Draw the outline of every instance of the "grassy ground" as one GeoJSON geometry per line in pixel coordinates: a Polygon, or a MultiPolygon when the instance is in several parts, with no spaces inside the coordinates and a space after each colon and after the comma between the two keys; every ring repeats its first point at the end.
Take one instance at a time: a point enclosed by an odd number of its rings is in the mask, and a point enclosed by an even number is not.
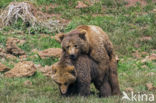
{"type": "MultiPolygon", "coordinates": [[[[129,87],[133,88],[135,92],[153,93],[155,96],[155,102],[156,100],[156,91],[148,91],[145,85],[147,83],[153,83],[154,86],[156,86],[156,75],[150,76],[146,75],[152,72],[156,73],[156,61],[150,61],[143,63],[140,61],[147,55],[141,55],[141,58],[137,58],[131,55],[137,51],[141,54],[142,52],[146,52],[149,54],[153,53],[156,48],[156,4],[152,3],[148,0],[148,4],[144,7],[138,4],[134,7],[125,7],[126,2],[111,2],[112,0],[101,0],[101,2],[95,4],[89,8],[79,9],[74,8],[76,4],[77,0],[63,0],[65,1],[57,0],[49,0],[48,2],[45,0],[32,0],[32,2],[44,12],[51,14],[51,13],[60,14],[62,18],[69,20],[70,22],[66,28],[64,28],[64,31],[67,32],[79,25],[84,24],[90,24],[100,26],[106,32],[107,32],[110,38],[113,43],[116,53],[120,59],[118,66],[118,70],[119,76],[120,87],[122,91],[129,87]],[[45,9],[51,3],[58,6],[54,8],[45,9]],[[151,40],[142,41],[141,38],[146,36],[151,37],[151,40]]],[[[72,103],[122,103],[121,98],[117,96],[106,98],[98,98],[96,90],[92,84],[91,90],[96,93],[86,98],[78,96],[66,97],[61,97],[58,90],[57,85],[49,78],[44,77],[41,73],[37,72],[33,77],[27,78],[5,78],[1,72],[0,75],[0,103],[72,103]],[[32,83],[32,85],[24,85],[25,80],[30,80],[32,83]]],[[[42,50],[49,48],[56,47],[61,47],[54,39],[49,38],[56,33],[51,33],[45,32],[45,35],[40,34],[39,35],[40,31],[36,31],[35,35],[31,35],[26,32],[22,32],[21,34],[16,33],[23,30],[23,28],[18,28],[20,24],[12,27],[7,27],[3,28],[0,32],[0,48],[5,48],[6,41],[8,37],[15,37],[21,39],[25,39],[27,42],[19,46],[22,49],[27,53],[27,60],[33,61],[36,64],[46,65],[50,65],[57,61],[57,58],[53,58],[41,59],[36,53],[32,52],[33,49],[42,50]]],[[[14,60],[5,59],[5,60],[0,59],[0,62],[12,68],[14,63],[20,62],[19,58],[18,58],[14,60]]],[[[11,0],[0,0],[0,8],[3,9],[11,0]]],[[[123,103],[129,103],[127,101],[123,103]]],[[[144,103],[143,101],[138,103],[144,103]]]]}

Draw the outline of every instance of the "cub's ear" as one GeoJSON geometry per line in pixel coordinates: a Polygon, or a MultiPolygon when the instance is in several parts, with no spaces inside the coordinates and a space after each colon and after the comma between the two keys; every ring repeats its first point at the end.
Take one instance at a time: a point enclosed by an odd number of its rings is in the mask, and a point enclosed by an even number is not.
{"type": "Polygon", "coordinates": [[[61,43],[65,35],[66,34],[60,33],[55,35],[55,40],[60,43],[61,43]]]}
{"type": "Polygon", "coordinates": [[[86,31],[82,30],[84,31],[82,31],[79,33],[79,37],[84,40],[86,40],[86,35],[85,37],[86,31]]]}
{"type": "Polygon", "coordinates": [[[77,73],[74,66],[68,66],[68,72],[75,76],[77,76],[77,73]]]}

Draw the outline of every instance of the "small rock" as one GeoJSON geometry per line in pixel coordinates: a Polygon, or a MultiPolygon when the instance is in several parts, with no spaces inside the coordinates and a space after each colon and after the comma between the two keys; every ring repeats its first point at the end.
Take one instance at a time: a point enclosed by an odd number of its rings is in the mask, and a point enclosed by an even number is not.
{"type": "Polygon", "coordinates": [[[133,88],[129,87],[128,88],[127,87],[125,91],[128,92],[132,92],[133,90],[133,88]]]}
{"type": "Polygon", "coordinates": [[[146,83],[147,90],[153,90],[154,88],[152,83],[146,83]]]}
{"type": "Polygon", "coordinates": [[[61,56],[62,50],[61,48],[51,48],[41,51],[38,52],[38,55],[43,59],[47,57],[55,57],[59,58],[61,56]]]}
{"type": "Polygon", "coordinates": [[[24,81],[24,85],[27,86],[31,86],[32,84],[33,83],[29,80],[25,80],[27,81],[24,81]]]}
{"type": "Polygon", "coordinates": [[[14,67],[14,68],[7,72],[5,74],[6,77],[28,77],[33,75],[36,71],[36,69],[33,63],[34,62],[28,61],[24,61],[17,63],[14,67]]]}
{"type": "Polygon", "coordinates": [[[5,72],[10,70],[8,67],[3,64],[0,63],[0,72],[5,72]]]}
{"type": "Polygon", "coordinates": [[[89,7],[81,1],[76,2],[78,3],[76,7],[74,8],[81,9],[79,8],[84,8],[89,7]]]}
{"type": "Polygon", "coordinates": [[[19,41],[17,38],[8,38],[6,45],[6,49],[8,53],[10,53],[14,55],[23,55],[26,53],[22,50],[16,45],[19,41]]]}

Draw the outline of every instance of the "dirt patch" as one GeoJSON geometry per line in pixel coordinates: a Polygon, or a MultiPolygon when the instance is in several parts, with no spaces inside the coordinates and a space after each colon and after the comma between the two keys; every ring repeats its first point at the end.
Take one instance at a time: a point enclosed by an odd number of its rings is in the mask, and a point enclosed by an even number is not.
{"type": "Polygon", "coordinates": [[[43,59],[47,57],[54,57],[59,58],[62,52],[62,49],[60,48],[51,48],[41,51],[38,52],[39,56],[43,59]]]}
{"type": "Polygon", "coordinates": [[[145,36],[138,39],[141,41],[151,41],[152,39],[153,38],[149,36],[145,36]]]}
{"type": "Polygon", "coordinates": [[[0,57],[3,59],[7,59],[12,60],[17,59],[17,57],[13,55],[7,53],[4,49],[0,48],[0,57]]]}
{"type": "Polygon", "coordinates": [[[126,7],[127,5],[127,7],[134,6],[137,4],[135,3],[139,3],[143,6],[145,6],[147,4],[146,0],[125,0],[127,3],[126,7]]]}
{"type": "MultiPolygon", "coordinates": [[[[19,39],[15,38],[8,38],[6,45],[6,51],[11,54],[19,56],[19,55],[23,55],[26,53],[24,51],[17,46],[17,42],[18,43],[21,41],[19,39]]],[[[23,43],[23,41],[20,42],[23,43]]]]}
{"type": "Polygon", "coordinates": [[[8,68],[8,67],[3,64],[0,63],[0,72],[5,72],[11,69],[8,68]]]}
{"type": "Polygon", "coordinates": [[[78,5],[74,8],[80,9],[81,8],[85,8],[89,6],[87,5],[83,2],[82,1],[78,1],[77,4],[78,5]]]}
{"type": "Polygon", "coordinates": [[[152,90],[156,89],[156,87],[153,86],[153,83],[146,83],[146,86],[147,90],[151,91],[152,90]]]}
{"type": "Polygon", "coordinates": [[[140,61],[143,63],[150,61],[156,61],[156,54],[154,53],[149,56],[147,56],[143,59],[140,61]]]}
{"type": "Polygon", "coordinates": [[[34,62],[28,61],[22,61],[24,62],[20,62],[16,64],[14,68],[7,72],[5,74],[6,77],[29,77],[33,75],[36,71],[36,69],[33,63],[34,62]]]}

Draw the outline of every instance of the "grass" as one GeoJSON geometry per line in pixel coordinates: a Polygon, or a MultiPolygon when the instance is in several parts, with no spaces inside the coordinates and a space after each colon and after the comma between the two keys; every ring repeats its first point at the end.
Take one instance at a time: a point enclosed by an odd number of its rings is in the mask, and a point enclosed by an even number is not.
{"type": "MultiPolygon", "coordinates": [[[[114,0],[101,0],[101,2],[95,4],[87,8],[81,9],[75,9],[78,0],[40,0],[32,0],[32,2],[36,4],[36,6],[41,8],[43,12],[50,13],[61,14],[61,18],[70,20],[70,22],[64,30],[65,33],[75,28],[76,26],[84,24],[87,25],[95,25],[99,26],[108,34],[110,38],[113,43],[116,53],[120,58],[118,66],[118,72],[121,91],[125,91],[125,89],[129,87],[133,88],[135,93],[139,92],[152,93],[156,96],[156,91],[148,91],[145,85],[147,83],[153,83],[154,86],[156,86],[156,75],[152,76],[148,76],[146,75],[152,72],[156,73],[156,62],[154,61],[143,63],[142,64],[141,60],[146,57],[143,54],[141,58],[132,57],[132,55],[135,51],[139,51],[139,55],[142,52],[153,53],[152,49],[156,49],[156,19],[155,21],[156,15],[154,11],[156,8],[155,4],[148,0],[148,4],[144,7],[138,4],[132,7],[125,7],[126,2],[114,2],[114,0]],[[153,39],[145,41],[142,41],[139,39],[145,36],[149,36],[153,39]],[[54,8],[50,8],[46,11],[45,7],[51,4],[58,5],[54,8]]],[[[64,97],[60,96],[58,88],[56,84],[50,78],[44,77],[41,73],[37,72],[34,76],[27,78],[5,78],[3,74],[4,73],[0,73],[0,103],[72,103],[111,103],[121,103],[121,97],[116,96],[107,98],[98,98],[97,91],[92,84],[91,86],[91,91],[94,91],[96,93],[88,97],[75,96],[69,97],[64,97]],[[23,85],[26,80],[32,81],[32,85],[23,85]]],[[[49,48],[61,48],[60,44],[50,37],[56,33],[51,33],[43,28],[32,29],[30,34],[26,33],[24,25],[23,27],[19,21],[18,23],[10,27],[6,27],[0,30],[0,48],[5,48],[6,44],[7,37],[14,37],[19,39],[23,39],[26,41],[23,45],[19,45],[20,48],[26,52],[27,56],[26,60],[32,61],[36,64],[47,65],[51,65],[57,61],[58,61],[58,58],[53,58],[41,59],[38,54],[32,51],[33,49],[42,50],[49,48]],[[22,33],[17,33],[20,31],[22,33]]],[[[12,68],[13,68],[13,64],[18,62],[21,60],[17,57],[18,58],[14,60],[4,59],[0,59],[0,62],[12,68]]],[[[0,8],[3,9],[6,5],[13,0],[0,0],[0,8]]],[[[125,103],[129,103],[127,100],[125,103]]],[[[143,101],[138,103],[144,103],[143,101]]]]}

